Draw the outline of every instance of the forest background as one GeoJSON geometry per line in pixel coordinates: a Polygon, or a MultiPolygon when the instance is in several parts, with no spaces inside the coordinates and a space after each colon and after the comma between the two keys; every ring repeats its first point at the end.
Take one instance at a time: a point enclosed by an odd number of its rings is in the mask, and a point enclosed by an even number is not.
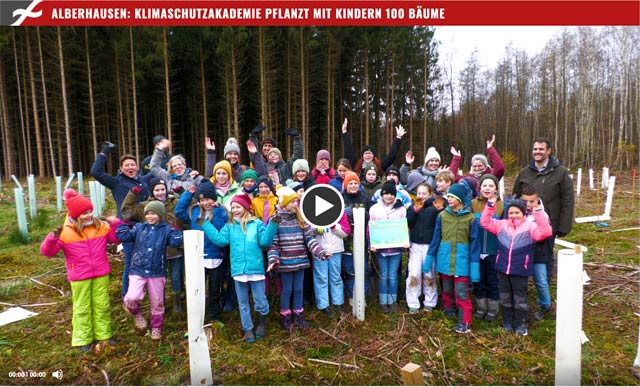
{"type": "MultiPolygon", "coordinates": [[[[196,170],[205,165],[204,138],[210,135],[221,150],[228,136],[236,136],[241,144],[247,140],[249,131],[261,121],[267,128],[263,135],[273,136],[287,158],[292,147],[284,132],[289,126],[299,130],[305,142],[305,157],[314,160],[316,150],[327,148],[336,160],[343,154],[339,127],[346,116],[356,151],[369,142],[383,155],[393,139],[395,126],[402,125],[409,130],[396,163],[402,162],[405,150],[413,150],[420,164],[428,146],[436,146],[446,164],[450,161],[449,146],[456,145],[467,158],[483,149],[484,140],[496,133],[496,146],[509,166],[521,167],[529,161],[531,140],[538,136],[549,136],[565,166],[627,168],[637,167],[640,113],[640,27],[570,27],[560,30],[539,54],[530,56],[523,50],[509,46],[495,69],[483,69],[472,54],[464,69],[456,69],[438,54],[437,30],[432,27],[205,27],[149,27],[21,28],[1,27],[0,34],[0,172],[4,178],[34,174],[40,177],[88,171],[103,140],[118,143],[120,153],[132,153],[140,160],[152,152],[151,137],[162,133],[173,141],[173,152],[183,154],[196,170]]],[[[108,169],[114,173],[118,163],[114,157],[108,169]]],[[[249,161],[243,148],[243,161],[249,161]]]]}

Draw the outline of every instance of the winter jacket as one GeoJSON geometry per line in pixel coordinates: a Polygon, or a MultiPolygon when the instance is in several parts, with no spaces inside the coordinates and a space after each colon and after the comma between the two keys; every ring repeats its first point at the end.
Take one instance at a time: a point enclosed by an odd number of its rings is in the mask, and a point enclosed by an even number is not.
{"type": "Polygon", "coordinates": [[[306,224],[304,231],[300,226],[296,217],[296,214],[279,209],[276,213],[283,217],[271,246],[268,251],[269,266],[273,263],[277,265],[275,269],[276,272],[293,272],[310,267],[310,263],[307,254],[307,248],[315,258],[321,259],[326,253],[318,243],[311,228],[306,224]]]}
{"type": "MultiPolygon", "coordinates": [[[[145,222],[145,216],[144,209],[146,205],[153,201],[158,200],[151,196],[148,200],[138,203],[137,201],[139,195],[131,191],[130,191],[125,198],[121,209],[122,219],[126,221],[141,222],[145,222]]],[[[172,194],[168,194],[165,203],[164,201],[165,211],[165,221],[173,228],[183,230],[183,223],[176,218],[175,213],[175,209],[179,200],[172,194]]],[[[181,247],[177,248],[169,247],[167,253],[169,258],[183,256],[183,248],[181,247]]]]}
{"type": "Polygon", "coordinates": [[[405,185],[407,184],[409,174],[415,172],[420,173],[423,177],[423,182],[428,183],[432,187],[435,192],[436,189],[436,181],[435,176],[440,172],[439,168],[433,171],[428,170],[425,165],[412,170],[410,170],[410,165],[404,162],[400,169],[400,182],[405,185]]]}
{"type": "MultiPolygon", "coordinates": [[[[407,191],[402,187],[399,183],[396,187],[397,191],[396,195],[396,199],[400,200],[403,206],[407,207],[411,205],[412,201],[411,197],[407,191]]],[[[381,201],[381,189],[378,189],[371,198],[371,201],[375,203],[381,201]]]]}
{"type": "MultiPolygon", "coordinates": [[[[552,236],[536,243],[534,250],[534,263],[547,263],[553,261],[555,257],[554,246],[555,238],[552,234],[552,236]]],[[[527,221],[534,222],[536,221],[532,213],[528,212],[526,217],[527,221]]],[[[550,222],[549,218],[546,212],[542,212],[547,222],[550,222]]],[[[539,199],[539,203],[542,209],[544,209],[543,203],[539,199]]]]}
{"type": "Polygon", "coordinates": [[[482,227],[492,233],[497,235],[498,243],[498,252],[495,267],[496,271],[509,275],[525,276],[529,276],[533,275],[533,257],[535,242],[544,240],[552,235],[552,229],[541,209],[533,212],[535,223],[528,221],[524,218],[519,220],[503,219],[497,219],[493,218],[495,207],[491,205],[487,205],[483,211],[480,220],[482,227]]]}
{"type": "MultiPolygon", "coordinates": [[[[364,173],[363,166],[364,162],[361,156],[358,160],[352,144],[350,135],[347,133],[342,133],[342,139],[344,147],[345,158],[349,159],[349,160],[354,167],[353,171],[359,175],[361,181],[364,181],[364,173]]],[[[388,167],[393,164],[400,149],[401,143],[401,139],[396,137],[395,136],[393,142],[385,158],[381,161],[374,157],[373,163],[378,167],[378,176],[382,176],[388,167]]]]}
{"type": "MultiPolygon", "coordinates": [[[[256,174],[260,177],[267,177],[267,172],[266,165],[262,156],[259,151],[250,155],[251,162],[255,167],[256,174]]],[[[207,178],[211,178],[213,173],[213,169],[217,161],[216,152],[217,151],[207,150],[206,167],[205,174],[207,178]]],[[[247,165],[236,164],[231,166],[232,170],[233,177],[232,175],[233,180],[237,182],[240,181],[241,176],[246,170],[250,169],[247,165]]]]}
{"type": "Polygon", "coordinates": [[[262,250],[269,248],[278,229],[278,225],[271,220],[267,226],[259,219],[253,217],[245,224],[246,234],[242,229],[240,222],[234,219],[231,223],[226,223],[219,231],[210,223],[206,221],[203,225],[203,230],[207,239],[220,247],[230,245],[231,276],[235,277],[240,275],[265,274],[262,250]]]}
{"type": "Polygon", "coordinates": [[[253,213],[256,217],[264,222],[264,215],[265,205],[268,206],[267,220],[268,219],[275,214],[277,203],[278,205],[278,199],[273,193],[269,193],[266,197],[261,195],[256,196],[252,201],[252,205],[253,213]]]}
{"type": "MultiPolygon", "coordinates": [[[[480,254],[493,255],[497,255],[497,236],[487,231],[484,227],[480,227],[479,230],[480,254]]],[[[480,217],[487,203],[487,199],[479,195],[477,198],[473,199],[471,209],[479,223],[480,217]]],[[[504,211],[504,202],[500,199],[494,204],[495,209],[493,217],[497,219],[501,219],[504,211]]]]}
{"type": "MultiPolygon", "coordinates": [[[[385,206],[381,197],[378,202],[370,207],[369,212],[369,221],[397,219],[405,219],[407,215],[407,212],[400,199],[398,199],[390,206],[385,206]]],[[[402,252],[403,248],[390,248],[386,249],[380,249],[376,251],[382,254],[387,255],[396,254],[402,252]]]]}
{"type": "Polygon", "coordinates": [[[233,181],[230,186],[227,192],[225,194],[222,190],[216,189],[217,196],[218,194],[217,202],[221,204],[230,212],[230,202],[233,197],[238,194],[243,193],[240,187],[236,181],[233,181]]]}
{"type": "Polygon", "coordinates": [[[146,278],[161,277],[166,277],[167,271],[167,246],[176,247],[182,246],[183,242],[183,236],[182,231],[173,229],[164,220],[154,225],[147,223],[137,223],[131,228],[123,223],[117,228],[116,235],[121,242],[134,242],[133,251],[131,258],[130,274],[146,278]]]}
{"type": "Polygon", "coordinates": [[[574,215],[574,204],[573,183],[566,168],[560,162],[557,158],[550,156],[545,170],[538,171],[534,161],[532,160],[529,166],[520,171],[514,184],[513,195],[520,198],[522,190],[522,184],[526,183],[535,187],[545,206],[545,211],[549,216],[553,230],[553,235],[563,236],[567,234],[571,231],[574,215]]]}
{"type": "MultiPolygon", "coordinates": [[[[338,190],[338,192],[343,192],[343,184],[344,180],[338,175],[337,175],[329,182],[329,186],[330,185],[338,190]]],[[[362,186],[360,186],[361,188],[362,190],[362,186]]]]}
{"type": "MultiPolygon", "coordinates": [[[[190,210],[193,194],[186,190],[181,196],[175,208],[175,214],[177,218],[185,222],[190,222],[190,228],[193,230],[203,230],[202,225],[197,223],[198,218],[200,217],[201,207],[196,204],[190,210]]],[[[204,238],[204,259],[209,259],[213,260],[211,267],[216,268],[222,264],[223,254],[223,250],[218,247],[208,238],[204,238]]],[[[202,223],[212,223],[215,228],[219,230],[228,222],[228,212],[221,206],[213,207],[212,222],[206,221],[202,223]]]]}
{"type": "Polygon", "coordinates": [[[62,249],[65,256],[68,281],[78,281],[100,277],[110,273],[110,267],[107,255],[107,243],[120,243],[115,235],[115,231],[120,221],[115,222],[110,225],[104,224],[98,229],[94,226],[84,227],[81,235],[76,232],[74,225],[67,215],[58,239],[54,237],[53,232],[49,233],[42,242],[40,248],[41,254],[46,257],[54,257],[62,249]]]}
{"type": "MultiPolygon", "coordinates": [[[[308,175],[308,177],[304,180],[302,182],[305,192],[310,189],[310,188],[316,184],[316,182],[312,175],[308,175]]],[[[293,180],[295,181],[299,181],[294,178],[293,180]]],[[[281,183],[285,184],[282,182],[281,182],[281,183]]]]}
{"type": "Polygon", "coordinates": [[[341,253],[345,251],[344,240],[351,233],[351,229],[347,215],[343,212],[342,216],[338,223],[331,227],[328,232],[324,229],[314,229],[315,237],[320,246],[328,253],[331,254],[341,253]]]}
{"type": "Polygon", "coordinates": [[[112,193],[117,209],[117,216],[121,218],[121,209],[123,201],[130,190],[134,187],[138,187],[142,190],[138,201],[142,201],[151,195],[148,185],[149,180],[154,177],[151,173],[143,176],[139,175],[130,178],[119,171],[115,177],[107,174],[105,168],[107,159],[104,154],[99,153],[91,168],[91,176],[93,177],[103,185],[111,189],[112,193]]]}
{"type": "Polygon", "coordinates": [[[155,149],[150,162],[150,168],[151,174],[164,180],[171,191],[175,191],[176,187],[182,187],[185,191],[192,185],[198,185],[204,178],[201,174],[193,178],[190,175],[191,169],[186,167],[184,173],[180,176],[170,173],[162,167],[162,163],[166,154],[162,150],[155,149]]]}
{"type": "MultiPolygon", "coordinates": [[[[279,181],[278,183],[284,185],[286,180],[293,178],[292,168],[295,161],[299,159],[303,158],[303,146],[300,135],[293,138],[293,152],[288,161],[281,160],[277,163],[273,164],[265,160],[265,166],[267,173],[273,170],[277,172],[279,181]]],[[[256,144],[258,144],[257,136],[252,135],[248,138],[256,144]]]]}
{"type": "MultiPolygon", "coordinates": [[[[343,190],[342,194],[345,207],[345,213],[349,222],[351,231],[344,241],[345,251],[347,253],[352,253],[353,249],[353,241],[354,227],[353,208],[365,208],[365,230],[369,220],[369,209],[372,204],[366,194],[361,191],[359,191],[354,195],[343,190]]],[[[364,242],[368,244],[367,237],[364,242]]]]}
{"type": "Polygon", "coordinates": [[[372,183],[370,183],[365,180],[361,180],[361,184],[367,197],[371,200],[375,193],[380,190],[383,184],[379,176],[376,180],[372,183]]]}
{"type": "MultiPolygon", "coordinates": [[[[317,185],[318,184],[329,184],[337,175],[334,169],[330,168],[326,171],[324,171],[324,173],[316,168],[311,169],[311,175],[312,175],[317,185]]],[[[339,189],[339,192],[341,192],[341,189],[339,189]]]]}
{"type": "Polygon", "coordinates": [[[469,276],[472,282],[480,281],[479,264],[478,222],[467,206],[456,213],[451,207],[447,207],[438,214],[433,237],[422,269],[423,273],[428,273],[431,269],[435,260],[435,270],[439,273],[451,276],[469,276]]]}
{"type": "MultiPolygon", "coordinates": [[[[476,176],[471,172],[465,175],[459,175],[458,173],[461,163],[461,156],[454,156],[451,163],[449,169],[454,173],[456,182],[459,182],[463,177],[468,176],[474,177],[477,181],[483,174],[492,174],[499,180],[504,176],[505,168],[504,164],[499,154],[495,148],[493,147],[487,149],[487,156],[489,163],[492,167],[487,167],[485,171],[479,176],[476,176]]],[[[475,188],[477,192],[477,187],[470,187],[474,190],[475,188]]]]}
{"type": "Polygon", "coordinates": [[[415,207],[413,205],[408,207],[407,214],[407,219],[410,232],[410,239],[411,243],[424,244],[430,244],[432,239],[435,228],[436,219],[439,212],[437,208],[433,206],[434,198],[429,198],[418,212],[415,211],[415,207]]]}

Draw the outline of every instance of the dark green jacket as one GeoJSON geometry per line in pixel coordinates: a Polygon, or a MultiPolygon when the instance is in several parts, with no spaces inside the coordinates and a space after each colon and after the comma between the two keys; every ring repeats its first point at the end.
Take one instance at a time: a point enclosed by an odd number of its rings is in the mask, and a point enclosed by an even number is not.
{"type": "Polygon", "coordinates": [[[573,182],[569,175],[567,168],[562,165],[558,159],[554,157],[550,157],[546,168],[542,171],[538,171],[533,160],[530,164],[519,173],[514,184],[513,193],[516,197],[520,197],[522,190],[522,184],[526,183],[535,187],[543,203],[545,210],[549,216],[553,230],[553,235],[563,236],[569,233],[571,230],[574,217],[574,203],[573,182]]]}

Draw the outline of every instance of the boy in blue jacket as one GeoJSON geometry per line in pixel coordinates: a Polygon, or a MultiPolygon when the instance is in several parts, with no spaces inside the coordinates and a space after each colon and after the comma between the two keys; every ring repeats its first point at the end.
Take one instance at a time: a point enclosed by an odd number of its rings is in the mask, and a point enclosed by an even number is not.
{"type": "Polygon", "coordinates": [[[458,333],[467,333],[471,331],[472,315],[472,305],[469,290],[469,282],[479,282],[479,263],[478,222],[470,210],[468,199],[468,190],[464,185],[457,183],[450,186],[446,195],[448,206],[438,214],[433,237],[422,269],[423,273],[430,273],[435,260],[435,271],[440,274],[442,281],[442,294],[444,310],[447,317],[454,317],[458,309],[458,323],[452,329],[458,333]]]}

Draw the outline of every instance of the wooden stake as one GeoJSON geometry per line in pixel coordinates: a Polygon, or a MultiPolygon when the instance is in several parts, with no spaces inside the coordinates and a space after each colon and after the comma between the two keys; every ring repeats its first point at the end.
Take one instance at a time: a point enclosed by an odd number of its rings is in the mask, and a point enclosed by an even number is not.
{"type": "Polygon", "coordinates": [[[407,363],[401,370],[403,384],[407,386],[419,386],[424,385],[422,375],[422,370],[420,366],[416,364],[412,363],[407,363]]]}

